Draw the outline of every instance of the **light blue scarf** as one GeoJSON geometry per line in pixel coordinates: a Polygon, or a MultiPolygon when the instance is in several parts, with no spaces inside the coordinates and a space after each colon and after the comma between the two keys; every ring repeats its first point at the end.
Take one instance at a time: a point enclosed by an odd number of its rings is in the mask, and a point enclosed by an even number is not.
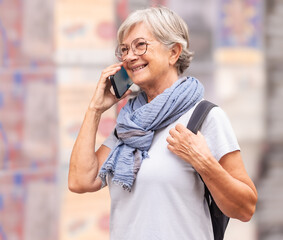
{"type": "Polygon", "coordinates": [[[156,130],[163,128],[175,121],[202,99],[204,90],[202,84],[196,79],[192,77],[187,77],[177,80],[172,86],[156,97],[148,104],[145,92],[140,93],[136,98],[130,99],[126,105],[121,110],[118,116],[116,129],[119,139],[117,145],[112,150],[107,159],[104,163],[99,173],[99,176],[102,180],[104,186],[106,183],[106,175],[110,173],[113,176],[112,181],[120,185],[125,189],[131,191],[133,184],[142,162],[142,160],[148,157],[148,151],[150,147],[156,130]]]}

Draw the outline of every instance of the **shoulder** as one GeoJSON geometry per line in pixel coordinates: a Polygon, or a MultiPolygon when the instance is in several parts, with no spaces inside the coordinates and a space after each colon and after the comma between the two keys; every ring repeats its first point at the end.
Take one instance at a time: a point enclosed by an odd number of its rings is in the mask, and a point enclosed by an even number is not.
{"type": "Polygon", "coordinates": [[[215,128],[212,126],[216,126],[221,128],[232,127],[231,124],[231,123],[227,115],[224,110],[220,107],[218,106],[216,106],[211,109],[203,123],[202,128],[202,130],[210,127],[215,128]]]}
{"type": "Polygon", "coordinates": [[[103,145],[111,149],[113,149],[116,145],[119,140],[117,138],[114,133],[114,132],[113,130],[106,140],[103,142],[103,145]]]}
{"type": "MultiPolygon", "coordinates": [[[[203,126],[208,127],[210,125],[217,124],[215,123],[220,124],[223,122],[229,122],[228,116],[226,114],[221,107],[220,107],[216,105],[216,106],[211,109],[205,119],[202,125],[202,129],[205,127],[203,126]]],[[[193,113],[197,107],[204,99],[202,99],[202,100],[198,102],[181,117],[177,122],[180,122],[184,124],[189,121],[193,113]]]]}
{"type": "Polygon", "coordinates": [[[224,155],[230,152],[240,149],[236,135],[234,131],[231,123],[227,115],[222,108],[217,106],[217,107],[212,108],[204,121],[202,126],[200,130],[204,136],[215,158],[218,160],[224,155]]]}

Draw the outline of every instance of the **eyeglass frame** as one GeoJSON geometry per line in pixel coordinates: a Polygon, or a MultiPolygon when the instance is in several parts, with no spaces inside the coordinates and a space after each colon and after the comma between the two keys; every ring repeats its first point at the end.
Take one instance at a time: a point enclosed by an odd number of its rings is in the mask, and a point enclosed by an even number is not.
{"type": "Polygon", "coordinates": [[[131,44],[130,45],[126,44],[120,44],[116,47],[115,54],[115,55],[120,62],[124,62],[126,58],[124,59],[122,58],[122,54],[119,54],[119,53],[118,49],[122,46],[126,46],[127,48],[127,54],[123,57],[127,57],[129,53],[130,49],[132,49],[132,51],[136,56],[140,56],[144,55],[147,51],[148,47],[148,45],[150,45],[144,38],[140,37],[135,39],[131,42],[131,44]],[[142,39],[146,45],[145,50],[142,54],[136,54],[135,51],[136,47],[135,50],[132,45],[134,45],[132,44],[138,40],[138,39],[142,39]]]}

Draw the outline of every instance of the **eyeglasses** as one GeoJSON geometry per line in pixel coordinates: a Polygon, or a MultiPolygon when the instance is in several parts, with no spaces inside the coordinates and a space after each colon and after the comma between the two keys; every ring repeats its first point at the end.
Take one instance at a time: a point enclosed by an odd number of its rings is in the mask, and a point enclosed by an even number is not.
{"type": "Polygon", "coordinates": [[[115,53],[115,55],[118,59],[121,62],[125,61],[130,49],[131,48],[134,54],[138,56],[141,56],[145,54],[147,50],[147,46],[150,44],[143,38],[138,38],[132,41],[130,46],[126,44],[121,44],[117,46],[115,53]]]}

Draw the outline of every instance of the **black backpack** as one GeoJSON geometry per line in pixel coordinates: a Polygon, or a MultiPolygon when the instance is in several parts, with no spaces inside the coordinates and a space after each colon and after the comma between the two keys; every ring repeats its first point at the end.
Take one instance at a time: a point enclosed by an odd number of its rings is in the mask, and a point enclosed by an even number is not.
{"type": "MultiPolygon", "coordinates": [[[[219,209],[204,182],[205,192],[205,197],[207,201],[209,207],[213,228],[214,236],[214,240],[223,240],[225,231],[227,227],[230,218],[223,214],[221,210],[219,209]]],[[[218,106],[206,100],[202,100],[196,107],[187,125],[187,128],[196,134],[200,128],[202,124],[209,112],[212,108],[218,106]]]]}

